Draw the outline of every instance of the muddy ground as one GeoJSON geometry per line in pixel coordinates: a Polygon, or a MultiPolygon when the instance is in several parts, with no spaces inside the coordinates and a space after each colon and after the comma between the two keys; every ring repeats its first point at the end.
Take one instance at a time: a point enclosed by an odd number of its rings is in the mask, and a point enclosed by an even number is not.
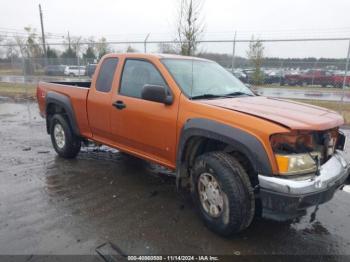
{"type": "Polygon", "coordinates": [[[313,210],[300,220],[290,224],[273,222],[261,219],[255,221],[248,230],[230,238],[222,238],[207,230],[197,216],[190,202],[179,197],[175,189],[175,181],[162,169],[111,150],[95,150],[86,147],[75,160],[64,160],[57,157],[51,145],[50,139],[45,130],[45,122],[38,114],[37,105],[31,102],[16,103],[3,99],[0,105],[0,254],[95,254],[95,248],[108,241],[112,242],[127,254],[234,254],[238,255],[255,254],[319,254],[350,255],[350,194],[345,191],[339,191],[332,201],[321,206],[314,221],[310,223],[310,215],[313,210]]]}

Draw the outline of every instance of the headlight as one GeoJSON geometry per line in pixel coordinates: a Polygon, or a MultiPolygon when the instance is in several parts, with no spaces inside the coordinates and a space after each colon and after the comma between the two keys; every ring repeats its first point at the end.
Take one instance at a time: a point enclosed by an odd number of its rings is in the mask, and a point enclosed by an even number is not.
{"type": "Polygon", "coordinates": [[[319,158],[319,153],[313,152],[314,153],[284,155],[280,154],[276,154],[275,156],[279,171],[280,176],[281,175],[295,175],[312,173],[316,172],[317,169],[316,160],[313,158],[316,154],[319,158]]]}

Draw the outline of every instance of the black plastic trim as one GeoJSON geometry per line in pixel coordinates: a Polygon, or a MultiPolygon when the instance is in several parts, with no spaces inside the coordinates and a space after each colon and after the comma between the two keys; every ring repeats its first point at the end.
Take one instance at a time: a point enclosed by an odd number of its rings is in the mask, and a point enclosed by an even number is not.
{"type": "MultiPolygon", "coordinates": [[[[64,109],[66,113],[71,127],[74,134],[78,136],[80,136],[80,132],[77,124],[73,108],[69,97],[65,96],[65,95],[50,91],[49,91],[46,96],[46,113],[48,113],[48,107],[52,104],[58,105],[64,109]]],[[[47,124],[49,124],[48,121],[47,124]]],[[[49,131],[49,126],[48,129],[49,131]]]]}
{"type": "Polygon", "coordinates": [[[184,151],[187,143],[191,137],[199,136],[217,140],[225,143],[231,146],[235,150],[245,155],[251,162],[256,172],[260,174],[268,175],[272,175],[272,170],[268,156],[261,142],[257,138],[250,134],[237,128],[231,127],[221,123],[211,120],[199,118],[191,119],[184,125],[181,133],[179,146],[177,154],[177,166],[180,167],[183,162],[184,151]]]}
{"type": "Polygon", "coordinates": [[[322,191],[313,193],[294,196],[287,194],[283,193],[279,193],[265,189],[261,188],[259,193],[262,201],[263,211],[262,215],[266,218],[278,221],[285,221],[290,220],[296,218],[305,213],[305,210],[310,207],[319,205],[327,202],[332,199],[335,193],[341,186],[344,181],[337,181],[337,183],[330,187],[322,191]]]}
{"type": "Polygon", "coordinates": [[[70,82],[66,81],[68,82],[63,82],[53,81],[55,82],[51,82],[49,83],[63,85],[74,86],[78,87],[85,88],[89,89],[91,86],[91,81],[76,81],[72,82],[72,81],[70,82]]]}

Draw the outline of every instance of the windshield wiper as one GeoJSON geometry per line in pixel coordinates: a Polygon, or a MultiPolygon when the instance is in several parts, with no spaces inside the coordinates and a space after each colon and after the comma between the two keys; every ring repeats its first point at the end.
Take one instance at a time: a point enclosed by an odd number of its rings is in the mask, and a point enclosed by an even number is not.
{"type": "Polygon", "coordinates": [[[222,95],[206,94],[201,95],[193,96],[192,99],[206,99],[217,98],[226,97],[222,95]]]}
{"type": "Polygon", "coordinates": [[[230,98],[240,96],[244,96],[242,95],[249,96],[254,96],[251,94],[246,93],[238,91],[232,93],[221,95],[210,94],[206,94],[194,96],[193,95],[192,99],[206,99],[223,98],[230,98]]]}
{"type": "Polygon", "coordinates": [[[252,96],[254,95],[243,92],[238,91],[236,92],[235,92],[223,95],[226,97],[230,97],[243,96],[243,95],[248,96],[252,96]]]}

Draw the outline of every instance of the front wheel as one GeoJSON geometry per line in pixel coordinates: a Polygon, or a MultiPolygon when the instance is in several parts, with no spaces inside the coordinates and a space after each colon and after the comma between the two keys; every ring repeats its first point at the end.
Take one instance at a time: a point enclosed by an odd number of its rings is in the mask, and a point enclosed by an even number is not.
{"type": "Polygon", "coordinates": [[[246,229],[251,223],[255,213],[255,199],[253,190],[248,176],[245,170],[237,160],[229,154],[221,152],[211,152],[200,156],[196,160],[192,172],[192,177],[193,187],[192,194],[200,215],[208,228],[217,233],[224,236],[228,236],[246,229]]]}
{"type": "Polygon", "coordinates": [[[81,140],[75,135],[74,135],[68,122],[62,115],[57,114],[52,117],[51,121],[50,130],[51,140],[54,148],[58,155],[64,158],[75,158],[80,151],[81,145],[81,140]]]}

